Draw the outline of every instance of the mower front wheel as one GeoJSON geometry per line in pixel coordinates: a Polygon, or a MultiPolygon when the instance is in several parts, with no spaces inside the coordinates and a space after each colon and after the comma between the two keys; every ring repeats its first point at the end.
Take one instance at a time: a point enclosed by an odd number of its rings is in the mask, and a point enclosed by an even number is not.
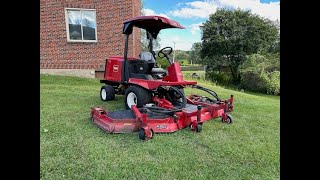
{"type": "Polygon", "coordinates": [[[192,131],[199,132],[199,134],[202,130],[202,125],[201,124],[197,124],[196,127],[193,127],[193,124],[191,124],[190,127],[192,131]]]}
{"type": "MultiPolygon", "coordinates": [[[[144,140],[146,140],[147,138],[145,131],[144,127],[143,129],[142,127],[139,131],[138,135],[139,137],[139,139],[144,140]]],[[[154,133],[152,129],[150,129],[151,137],[149,139],[152,139],[154,135],[154,133]]]]}
{"type": "Polygon", "coordinates": [[[199,132],[199,134],[202,130],[202,125],[201,124],[197,124],[196,128],[196,132],[199,132]]]}
{"type": "Polygon", "coordinates": [[[227,119],[225,120],[224,121],[222,117],[221,121],[226,123],[228,124],[231,124],[233,121],[233,117],[231,115],[227,114],[227,119]]]}
{"type": "Polygon", "coordinates": [[[100,94],[101,100],[105,101],[114,100],[115,98],[115,92],[114,88],[110,85],[105,85],[101,87],[100,94]]]}

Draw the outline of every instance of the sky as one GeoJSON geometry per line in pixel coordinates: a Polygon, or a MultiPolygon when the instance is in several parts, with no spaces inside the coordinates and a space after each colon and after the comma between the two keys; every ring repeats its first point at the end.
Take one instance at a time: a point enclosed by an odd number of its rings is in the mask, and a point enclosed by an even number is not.
{"type": "Polygon", "coordinates": [[[218,8],[225,8],[232,9],[239,8],[245,10],[249,10],[253,13],[272,20],[280,20],[280,0],[142,0],[143,11],[145,15],[158,15],[167,17],[176,21],[186,28],[184,29],[167,29],[161,30],[159,35],[160,39],[160,44],[161,48],[163,47],[170,46],[178,50],[190,50],[194,42],[201,42],[201,32],[199,26],[207,20],[208,20],[209,15],[215,13],[218,8]]]}

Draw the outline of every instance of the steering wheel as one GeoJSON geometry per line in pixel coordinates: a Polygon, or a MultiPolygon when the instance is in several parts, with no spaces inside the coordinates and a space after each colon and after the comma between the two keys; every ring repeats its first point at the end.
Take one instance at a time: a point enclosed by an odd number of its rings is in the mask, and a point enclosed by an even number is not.
{"type": "Polygon", "coordinates": [[[161,49],[158,53],[158,57],[162,58],[165,57],[168,59],[169,59],[168,55],[170,55],[172,53],[173,49],[172,47],[165,47],[161,49]],[[165,53],[164,51],[168,49],[169,51],[169,53],[165,53]],[[160,54],[163,54],[163,56],[160,56],[160,54]]]}

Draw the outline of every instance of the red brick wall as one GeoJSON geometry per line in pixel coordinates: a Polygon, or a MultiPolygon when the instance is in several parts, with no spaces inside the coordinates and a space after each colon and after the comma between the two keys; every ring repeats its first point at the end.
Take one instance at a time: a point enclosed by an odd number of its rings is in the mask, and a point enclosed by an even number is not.
{"type": "MultiPolygon", "coordinates": [[[[105,59],[110,56],[115,55],[123,56],[124,50],[124,43],[125,37],[122,33],[123,23],[125,20],[135,16],[140,15],[140,10],[141,4],[140,0],[40,0],[40,68],[47,69],[98,69],[105,64],[105,59]],[[96,9],[97,36],[98,42],[93,43],[83,42],[67,42],[67,37],[65,17],[65,8],[79,8],[96,9]]],[[[129,56],[133,56],[137,57],[140,51],[140,31],[135,30],[131,37],[129,44],[129,56]]]]}
{"type": "MultiPolygon", "coordinates": [[[[131,46],[135,48],[131,48],[129,51],[129,53],[131,49],[132,49],[134,56],[138,57],[139,54],[141,50],[141,29],[137,28],[133,28],[132,38],[134,39],[133,42],[133,46],[131,46]]],[[[140,0],[133,0],[132,3],[132,12],[133,14],[137,14],[141,15],[141,4],[140,0]]]]}

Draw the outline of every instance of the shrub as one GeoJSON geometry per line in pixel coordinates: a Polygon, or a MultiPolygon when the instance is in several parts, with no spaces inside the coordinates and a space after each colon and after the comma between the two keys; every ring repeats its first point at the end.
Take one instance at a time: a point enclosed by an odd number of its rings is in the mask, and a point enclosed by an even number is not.
{"type": "Polygon", "coordinates": [[[278,95],[280,95],[280,71],[267,72],[263,71],[260,73],[256,71],[244,71],[242,75],[241,84],[241,88],[251,91],[261,92],[269,94],[278,95]]]}
{"type": "Polygon", "coordinates": [[[181,60],[179,61],[181,66],[189,66],[190,65],[188,60],[181,60]]]}
{"type": "Polygon", "coordinates": [[[267,86],[265,80],[262,78],[261,77],[259,73],[255,71],[245,71],[247,72],[243,72],[242,75],[241,80],[240,87],[246,90],[253,91],[263,92],[265,93],[267,89],[267,86]]]}
{"type": "Polygon", "coordinates": [[[165,58],[159,58],[158,56],[157,61],[158,65],[162,68],[164,69],[168,69],[167,68],[169,65],[169,63],[167,59],[165,58]]]}
{"type": "Polygon", "coordinates": [[[210,71],[212,72],[207,72],[206,75],[207,79],[208,79],[216,83],[217,84],[223,85],[230,84],[232,80],[232,77],[226,73],[221,72],[219,73],[220,72],[210,71]]]}
{"type": "Polygon", "coordinates": [[[181,66],[181,70],[184,71],[203,71],[204,69],[204,67],[202,66],[181,66]]]}
{"type": "MultiPolygon", "coordinates": [[[[178,61],[178,62],[180,65],[182,70],[187,71],[201,70],[205,69],[201,66],[190,66],[189,62],[187,61],[189,60],[181,60],[183,61],[178,61]]],[[[159,58],[158,56],[157,61],[158,65],[162,66],[161,67],[161,68],[166,69],[169,65],[169,63],[167,59],[165,58],[159,58]]]]}
{"type": "Polygon", "coordinates": [[[240,87],[250,91],[256,91],[270,94],[279,95],[280,93],[280,63],[279,54],[267,54],[263,55],[259,54],[254,54],[247,57],[247,61],[242,65],[240,70],[241,74],[241,80],[240,87]]]}
{"type": "Polygon", "coordinates": [[[266,84],[267,92],[269,94],[280,95],[280,71],[275,71],[271,72],[263,72],[261,75],[262,79],[264,80],[266,84]]]}

